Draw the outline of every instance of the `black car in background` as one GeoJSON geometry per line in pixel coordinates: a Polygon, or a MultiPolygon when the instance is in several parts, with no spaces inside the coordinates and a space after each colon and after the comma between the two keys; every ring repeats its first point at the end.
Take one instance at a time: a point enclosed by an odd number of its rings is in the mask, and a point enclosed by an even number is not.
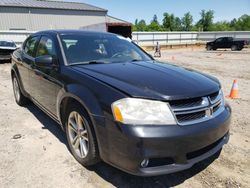
{"type": "Polygon", "coordinates": [[[248,42],[245,40],[236,40],[232,37],[220,37],[213,41],[207,43],[206,45],[206,49],[209,50],[216,50],[222,48],[228,48],[232,50],[233,51],[241,51],[248,42]]]}
{"type": "Polygon", "coordinates": [[[230,108],[225,102],[219,81],[215,77],[169,64],[158,62],[132,42],[120,36],[112,34],[69,30],[53,30],[36,33],[27,38],[22,47],[13,53],[11,74],[13,83],[14,94],[17,104],[24,105],[31,100],[59,124],[65,130],[70,151],[78,162],[85,166],[96,164],[100,159],[122,170],[135,175],[148,176],[171,173],[189,168],[196,163],[218,153],[229,138],[229,128],[231,112],[230,108]]]}
{"type": "Polygon", "coordinates": [[[9,60],[11,60],[11,55],[17,48],[16,44],[12,41],[8,40],[0,40],[0,61],[9,60]]]}

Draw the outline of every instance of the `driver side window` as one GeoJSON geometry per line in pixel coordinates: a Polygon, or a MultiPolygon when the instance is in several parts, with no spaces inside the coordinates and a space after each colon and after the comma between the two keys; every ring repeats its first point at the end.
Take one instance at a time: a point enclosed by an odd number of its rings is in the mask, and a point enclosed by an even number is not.
{"type": "Polygon", "coordinates": [[[52,41],[53,40],[45,36],[43,36],[40,41],[38,47],[36,57],[43,56],[47,55],[56,56],[56,52],[54,42],[52,41]]]}

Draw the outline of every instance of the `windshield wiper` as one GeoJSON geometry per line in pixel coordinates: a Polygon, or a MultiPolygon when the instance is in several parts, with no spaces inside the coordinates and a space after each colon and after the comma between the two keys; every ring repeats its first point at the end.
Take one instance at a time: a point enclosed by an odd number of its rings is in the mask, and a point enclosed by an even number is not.
{"type": "Polygon", "coordinates": [[[134,62],[141,61],[143,60],[135,59],[134,59],[130,62],[134,62]]]}
{"type": "Polygon", "coordinates": [[[97,61],[91,61],[86,64],[105,64],[105,62],[97,61]]]}
{"type": "Polygon", "coordinates": [[[105,64],[105,62],[97,61],[91,61],[87,62],[82,62],[70,64],[70,66],[77,65],[82,65],[95,64],[105,64]]]}

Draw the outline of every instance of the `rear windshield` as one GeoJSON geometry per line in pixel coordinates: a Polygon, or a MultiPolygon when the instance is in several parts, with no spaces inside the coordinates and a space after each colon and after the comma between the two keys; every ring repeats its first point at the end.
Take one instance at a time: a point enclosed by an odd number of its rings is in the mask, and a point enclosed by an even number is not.
{"type": "Polygon", "coordinates": [[[0,41],[0,46],[5,47],[16,47],[15,43],[14,42],[4,41],[0,41]]]}
{"type": "Polygon", "coordinates": [[[65,34],[60,36],[63,47],[68,64],[87,64],[90,62],[115,63],[127,62],[136,61],[147,61],[152,59],[138,47],[133,43],[125,38],[116,35],[94,34],[65,34]]]}

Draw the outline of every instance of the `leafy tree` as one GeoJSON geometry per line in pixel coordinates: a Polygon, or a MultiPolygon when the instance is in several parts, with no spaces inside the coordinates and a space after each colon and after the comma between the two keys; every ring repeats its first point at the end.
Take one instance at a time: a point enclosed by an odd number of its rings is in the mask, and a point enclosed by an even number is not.
{"type": "Polygon", "coordinates": [[[230,23],[225,21],[222,21],[214,23],[212,27],[211,28],[212,31],[230,31],[233,29],[230,27],[230,23]]]}
{"type": "Polygon", "coordinates": [[[174,21],[175,23],[175,18],[173,14],[164,13],[163,24],[163,28],[167,31],[173,31],[175,26],[173,25],[175,25],[174,21]]]}
{"type": "Polygon", "coordinates": [[[150,22],[153,22],[159,24],[157,15],[154,15],[153,18],[154,19],[150,22]]]}
{"type": "Polygon", "coordinates": [[[159,24],[158,19],[156,14],[155,16],[154,14],[153,19],[149,25],[148,24],[147,30],[150,31],[163,31],[162,26],[159,24]]]}
{"type": "Polygon", "coordinates": [[[183,26],[182,28],[182,22],[180,18],[179,17],[175,17],[174,22],[173,32],[174,31],[182,31],[183,26]]]}
{"type": "Polygon", "coordinates": [[[237,20],[235,28],[237,29],[235,30],[239,30],[244,31],[250,30],[250,15],[245,14],[243,15],[237,20]]]}
{"type": "Polygon", "coordinates": [[[133,31],[147,31],[147,25],[145,21],[146,20],[142,20],[138,21],[138,19],[136,19],[135,24],[133,28],[133,31]]]}
{"type": "Polygon", "coordinates": [[[214,15],[214,11],[212,10],[207,11],[203,10],[202,10],[200,14],[201,15],[201,19],[198,21],[197,26],[203,31],[208,31],[212,30],[213,21],[214,15]]]}
{"type": "Polygon", "coordinates": [[[182,19],[183,30],[186,31],[191,31],[193,26],[192,23],[193,25],[193,16],[189,13],[191,12],[186,12],[188,13],[185,13],[183,18],[182,19]]]}
{"type": "Polygon", "coordinates": [[[231,19],[230,26],[230,28],[233,30],[237,29],[236,28],[237,23],[237,19],[235,17],[232,21],[231,19]]]}
{"type": "Polygon", "coordinates": [[[193,24],[193,18],[190,12],[185,13],[183,17],[180,19],[179,17],[175,17],[174,14],[164,13],[163,24],[162,26],[161,23],[160,24],[156,15],[154,15],[152,20],[148,26],[145,21],[146,20],[140,20],[140,22],[137,18],[134,25],[133,26],[133,31],[249,31],[250,29],[250,15],[246,14],[237,19],[235,17],[233,20],[229,21],[222,21],[214,23],[213,22],[214,15],[214,11],[210,10],[208,11],[202,10],[200,14],[201,16],[200,20],[194,25],[193,24]]]}
{"type": "Polygon", "coordinates": [[[133,31],[137,31],[138,30],[137,25],[138,27],[138,19],[136,19],[135,22],[136,23],[132,25],[132,29],[133,31]]]}

